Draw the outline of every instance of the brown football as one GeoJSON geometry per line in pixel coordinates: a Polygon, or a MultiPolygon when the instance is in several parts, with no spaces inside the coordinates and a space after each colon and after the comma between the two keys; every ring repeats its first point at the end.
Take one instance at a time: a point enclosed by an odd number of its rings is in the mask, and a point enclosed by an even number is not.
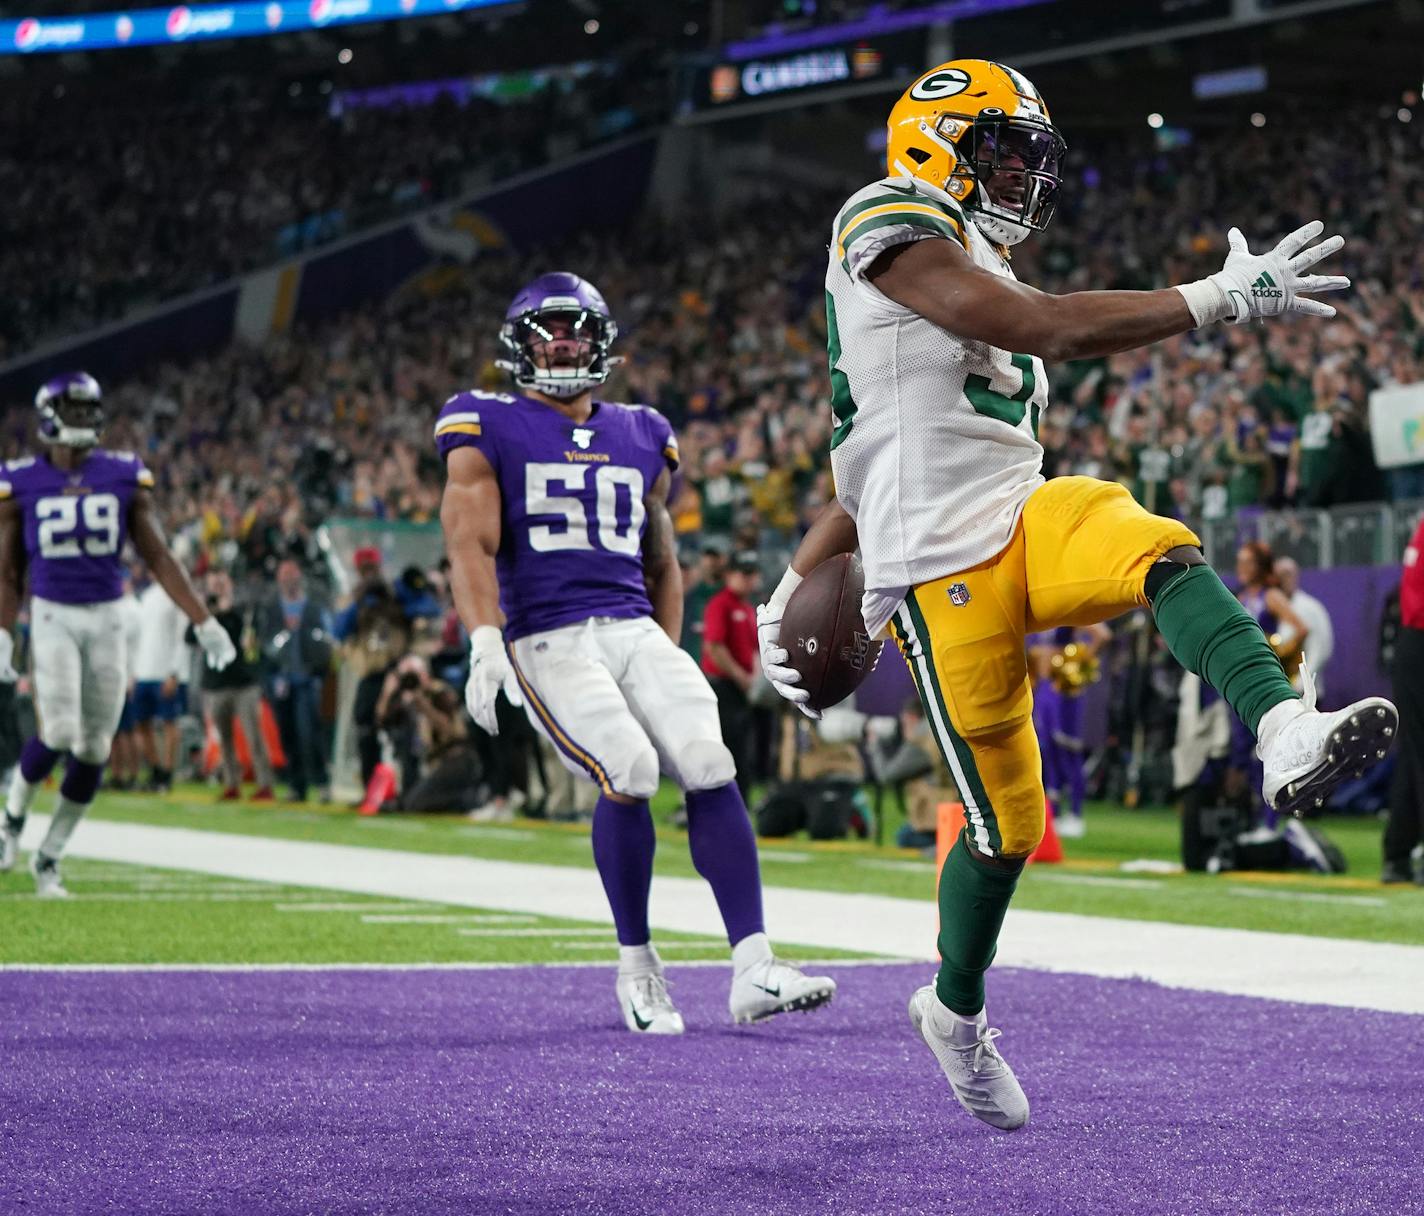
{"type": "Polygon", "coordinates": [[[810,692],[809,707],[821,711],[850,697],[874,668],[883,643],[869,639],[861,613],[864,579],[861,561],[852,553],[825,560],[798,586],[787,604],[780,627],[780,642],[789,654],[789,665],[801,674],[801,686],[810,692]]]}

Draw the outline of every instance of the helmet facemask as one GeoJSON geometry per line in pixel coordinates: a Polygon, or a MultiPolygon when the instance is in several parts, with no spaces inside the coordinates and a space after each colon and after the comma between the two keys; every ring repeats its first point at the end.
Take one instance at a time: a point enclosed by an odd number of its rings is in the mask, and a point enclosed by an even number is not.
{"type": "Polygon", "coordinates": [[[496,364],[511,374],[517,385],[560,399],[573,398],[604,382],[618,361],[607,353],[618,333],[614,320],[585,308],[548,307],[526,311],[503,325],[500,336],[510,358],[496,364]]]}
{"type": "Polygon", "coordinates": [[[82,372],[47,382],[37,393],[35,407],[40,416],[38,431],[43,443],[84,449],[97,445],[104,420],[100,387],[93,378],[82,372]]]}
{"type": "Polygon", "coordinates": [[[943,138],[951,131],[960,135],[954,177],[968,177],[976,187],[964,205],[976,213],[976,224],[991,238],[1009,247],[1023,241],[1031,231],[1042,231],[1050,224],[1057,207],[1062,183],[1061,168],[1066,144],[1055,128],[1043,118],[1014,117],[988,109],[968,122],[961,116],[943,115],[936,126],[943,138]]]}

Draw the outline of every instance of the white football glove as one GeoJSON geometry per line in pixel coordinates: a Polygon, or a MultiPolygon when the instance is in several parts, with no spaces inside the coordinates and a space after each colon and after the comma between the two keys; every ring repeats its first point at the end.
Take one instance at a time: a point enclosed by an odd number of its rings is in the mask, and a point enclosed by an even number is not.
{"type": "Polygon", "coordinates": [[[805,704],[809,699],[809,691],[800,687],[801,674],[789,665],[789,652],[779,644],[779,631],[786,604],[802,578],[789,568],[768,602],[757,608],[758,641],[763,672],[767,680],[781,697],[795,705],[804,715],[813,720],[820,720],[821,713],[805,704]]]}
{"type": "Polygon", "coordinates": [[[215,671],[221,671],[232,663],[237,657],[237,651],[227,631],[215,617],[210,615],[201,622],[194,625],[194,636],[204,652],[208,667],[215,671]]]}
{"type": "Polygon", "coordinates": [[[1325,318],[1336,316],[1335,307],[1307,297],[1304,293],[1332,292],[1350,287],[1350,280],[1344,276],[1311,275],[1303,273],[1343,247],[1344,237],[1336,235],[1310,247],[1324,229],[1322,221],[1313,221],[1282,239],[1273,250],[1263,254],[1251,254],[1242,231],[1233,227],[1228,234],[1229,250],[1223,269],[1207,278],[1176,288],[1184,295],[1197,326],[1224,319],[1236,323],[1291,312],[1325,318]]]}
{"type": "Polygon", "coordinates": [[[501,630],[496,627],[487,625],[475,628],[470,638],[470,672],[465,688],[465,703],[470,716],[481,729],[491,736],[497,735],[496,699],[501,689],[511,677],[512,673],[501,630]]]}
{"type": "Polygon", "coordinates": [[[13,666],[14,644],[13,636],[8,630],[0,629],[0,683],[12,684],[18,680],[18,674],[13,666]]]}

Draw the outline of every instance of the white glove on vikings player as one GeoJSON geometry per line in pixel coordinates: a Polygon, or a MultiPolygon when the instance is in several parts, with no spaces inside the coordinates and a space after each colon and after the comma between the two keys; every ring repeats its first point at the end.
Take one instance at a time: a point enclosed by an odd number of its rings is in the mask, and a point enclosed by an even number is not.
{"type": "Polygon", "coordinates": [[[801,674],[789,666],[789,652],[779,644],[779,631],[786,604],[803,577],[788,567],[781,581],[766,604],[757,607],[758,640],[763,673],[779,695],[796,706],[810,719],[819,720],[822,713],[807,706],[810,693],[799,686],[801,674]]]}
{"type": "Polygon", "coordinates": [[[511,669],[500,628],[486,625],[475,628],[470,639],[470,672],[465,688],[465,703],[470,716],[481,729],[491,736],[497,735],[496,698],[511,675],[511,669]]]}
{"type": "Polygon", "coordinates": [[[215,617],[211,615],[200,623],[194,625],[194,636],[204,652],[208,667],[215,671],[221,671],[232,663],[237,657],[237,651],[227,631],[215,617]]]}
{"type": "Polygon", "coordinates": [[[8,630],[0,629],[0,683],[15,683],[19,677],[13,666],[14,642],[13,636],[8,630]]]}
{"type": "Polygon", "coordinates": [[[1313,221],[1282,239],[1273,250],[1263,254],[1252,254],[1241,231],[1234,227],[1228,232],[1229,252],[1222,270],[1204,279],[1176,287],[1185,298],[1197,327],[1219,319],[1241,324],[1249,320],[1291,312],[1325,318],[1335,317],[1336,308],[1307,297],[1304,293],[1332,292],[1350,287],[1350,280],[1343,276],[1310,275],[1303,273],[1343,247],[1344,237],[1336,235],[1308,248],[1324,229],[1323,222],[1313,221]]]}

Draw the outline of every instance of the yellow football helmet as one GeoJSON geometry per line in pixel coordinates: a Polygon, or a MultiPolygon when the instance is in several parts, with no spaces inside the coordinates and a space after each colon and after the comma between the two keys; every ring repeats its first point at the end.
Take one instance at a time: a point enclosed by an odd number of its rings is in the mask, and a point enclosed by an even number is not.
{"type": "Polygon", "coordinates": [[[889,176],[908,176],[975,212],[974,221],[992,239],[1010,246],[1048,225],[1057,207],[1065,142],[1050,121],[1046,105],[1034,85],[1013,68],[986,60],[962,59],[945,63],[922,75],[903,94],[889,115],[887,153],[889,176]]]}

